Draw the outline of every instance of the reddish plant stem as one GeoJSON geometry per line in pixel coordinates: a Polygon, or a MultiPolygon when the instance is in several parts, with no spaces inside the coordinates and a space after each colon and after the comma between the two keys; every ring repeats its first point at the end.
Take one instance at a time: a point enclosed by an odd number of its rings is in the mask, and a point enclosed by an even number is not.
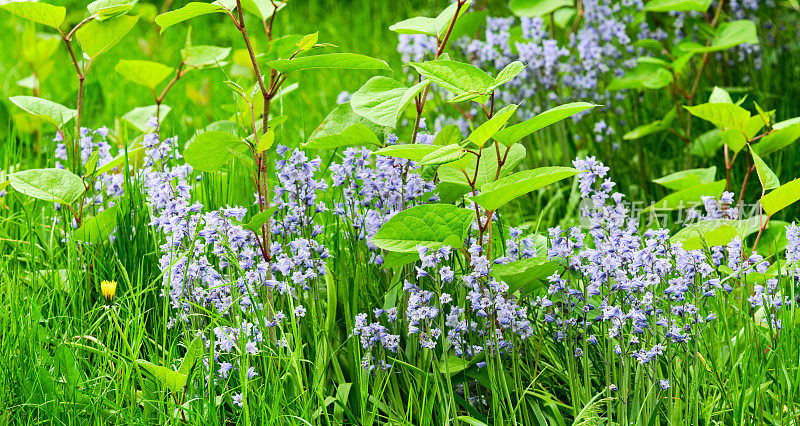
{"type": "Polygon", "coordinates": [[[182,60],[177,69],[174,77],[169,81],[160,94],[161,95],[156,95],[154,90],[153,92],[154,98],[156,105],[156,117],[157,129],[160,125],[160,109],[164,99],[166,95],[169,91],[179,79],[185,75],[189,70],[182,72],[182,70],[185,64],[182,60]]]}
{"type": "MultiPolygon", "coordinates": [[[[452,19],[444,36],[441,40],[437,40],[437,49],[434,60],[438,59],[442,54],[456,22],[459,16],[459,13],[466,3],[466,0],[458,0],[456,10],[453,19],[452,19]]],[[[411,144],[415,143],[417,138],[422,114],[429,90],[429,86],[427,86],[423,89],[423,93],[415,99],[416,110],[417,114],[412,134],[411,144]]],[[[422,75],[419,75],[418,82],[422,82],[422,75]]]]}
{"type": "Polygon", "coordinates": [[[751,164],[751,159],[752,155],[747,155],[747,168],[745,176],[743,180],[742,186],[740,190],[739,198],[737,204],[737,209],[741,209],[743,202],[745,192],[748,182],[750,176],[755,169],[756,168],[755,164],[751,164]]]}

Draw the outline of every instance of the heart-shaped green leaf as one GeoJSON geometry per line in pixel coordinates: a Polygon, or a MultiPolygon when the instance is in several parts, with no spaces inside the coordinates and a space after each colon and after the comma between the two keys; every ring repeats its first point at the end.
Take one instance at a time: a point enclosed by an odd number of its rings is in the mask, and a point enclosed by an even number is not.
{"type": "Polygon", "coordinates": [[[47,168],[45,169],[34,169],[17,172],[9,175],[10,185],[17,191],[30,197],[46,201],[64,204],[71,204],[81,196],[85,189],[81,178],[67,170],[55,168],[47,168]]]}

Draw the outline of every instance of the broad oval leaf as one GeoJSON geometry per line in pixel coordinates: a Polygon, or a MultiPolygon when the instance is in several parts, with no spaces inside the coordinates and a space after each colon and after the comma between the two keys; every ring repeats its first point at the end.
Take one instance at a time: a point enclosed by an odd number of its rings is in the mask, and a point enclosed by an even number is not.
{"type": "Polygon", "coordinates": [[[469,135],[468,139],[477,146],[482,146],[503,128],[511,117],[513,117],[519,105],[511,104],[498,111],[487,121],[478,127],[469,135]]]}
{"type": "Polygon", "coordinates": [[[762,197],[760,202],[765,212],[770,216],[771,216],[800,199],[800,177],[781,186],[762,197]]]}
{"type": "Polygon", "coordinates": [[[205,349],[205,344],[202,338],[202,335],[198,335],[190,342],[186,353],[181,361],[178,372],[181,374],[188,376],[196,362],[203,356],[205,349]]]}
{"type": "Polygon", "coordinates": [[[714,38],[710,46],[697,46],[685,48],[688,51],[698,53],[713,52],[725,50],[743,44],[759,44],[755,23],[747,19],[723,23],[720,25],[714,38]]]}
{"type": "Polygon", "coordinates": [[[504,67],[501,71],[495,78],[494,84],[490,87],[488,91],[490,92],[513,79],[515,77],[521,72],[525,69],[525,65],[519,61],[514,61],[504,67]]]}
{"type": "Polygon", "coordinates": [[[418,246],[424,246],[434,250],[446,245],[456,248],[462,247],[476,213],[468,209],[464,209],[448,204],[428,204],[413,207],[398,213],[385,222],[372,239],[372,243],[382,249],[397,252],[415,252],[418,246]]]}
{"type": "Polygon", "coordinates": [[[8,98],[10,101],[28,113],[45,118],[59,129],[65,124],[71,120],[77,115],[77,111],[51,101],[42,98],[27,96],[16,96],[8,98]]]}
{"type": "Polygon", "coordinates": [[[723,145],[720,129],[713,129],[700,135],[691,142],[690,148],[690,152],[692,155],[709,158],[713,157],[718,149],[723,145]]]}
{"type": "Polygon", "coordinates": [[[56,6],[42,2],[26,1],[14,1],[0,5],[0,8],[5,10],[19,17],[53,28],[58,29],[64,21],[66,14],[66,8],[60,6],[56,6]]]}
{"type": "Polygon", "coordinates": [[[481,187],[481,194],[469,198],[471,200],[487,210],[494,211],[518,197],[556,182],[578,174],[580,171],[576,169],[568,167],[545,167],[532,170],[528,170],[512,174],[496,181],[487,183],[481,187]]]}
{"type": "Polygon", "coordinates": [[[438,37],[446,31],[453,19],[457,9],[460,17],[469,9],[469,1],[468,1],[459,9],[457,3],[453,3],[441,12],[436,18],[422,17],[415,17],[397,23],[390,26],[389,30],[402,34],[423,34],[438,37]]]}
{"type": "Polygon", "coordinates": [[[540,283],[555,272],[563,270],[563,266],[558,261],[550,260],[545,256],[541,256],[532,258],[519,260],[504,264],[493,265],[490,271],[493,277],[496,277],[509,285],[508,293],[514,293],[519,290],[523,293],[527,293],[533,290],[532,285],[540,283]]]}
{"type": "Polygon", "coordinates": [[[207,131],[197,135],[189,146],[183,152],[186,162],[196,169],[205,172],[214,172],[220,169],[234,157],[234,152],[242,152],[246,147],[241,138],[226,132],[218,131],[207,131]]]}
{"type": "Polygon", "coordinates": [[[121,16],[113,20],[103,21],[93,20],[83,26],[77,30],[76,36],[84,53],[92,59],[94,59],[114,46],[132,29],[138,20],[138,16],[121,16]]]}
{"type": "Polygon", "coordinates": [[[702,203],[701,196],[712,196],[719,197],[724,189],[726,184],[725,180],[721,180],[713,182],[694,186],[678,191],[667,196],[647,207],[643,212],[649,212],[655,210],[672,210],[694,206],[702,203]]]}
{"type": "Polygon", "coordinates": [[[445,60],[439,60],[408,64],[421,74],[444,89],[449,91],[456,95],[473,94],[480,96],[485,95],[490,87],[495,83],[495,79],[485,72],[475,66],[457,61],[445,60]]]}
{"type": "Polygon", "coordinates": [[[9,175],[10,186],[17,191],[27,196],[45,201],[54,202],[64,204],[71,204],[81,196],[85,189],[82,179],[68,170],[55,168],[48,168],[44,169],[34,169],[17,172],[9,175]]]}
{"type": "Polygon", "coordinates": [[[369,120],[354,113],[349,102],[340,105],[327,115],[319,127],[312,133],[304,147],[312,149],[330,149],[345,146],[364,145],[368,144],[381,145],[376,134],[381,132],[381,128],[369,120]]]}
{"type": "Polygon", "coordinates": [[[463,135],[459,127],[454,124],[453,124],[442,127],[436,135],[434,140],[433,145],[437,145],[441,146],[453,144],[458,144],[463,140],[463,135]]]}
{"type": "Polygon", "coordinates": [[[274,214],[281,206],[279,205],[275,205],[253,216],[250,221],[242,226],[243,228],[251,231],[255,233],[261,232],[262,228],[265,224],[269,223],[269,220],[274,214]]]}
{"type": "Polygon", "coordinates": [[[796,124],[791,126],[778,128],[776,123],[773,131],[760,139],[758,142],[752,145],[754,151],[760,156],[765,156],[778,151],[790,145],[799,139],[800,139],[800,124],[796,124]]]}
{"type": "Polygon", "coordinates": [[[724,103],[733,104],[732,100],[729,93],[723,89],[719,87],[715,86],[713,89],[711,94],[709,98],[709,103],[724,103]]]}
{"type": "Polygon", "coordinates": [[[352,53],[331,53],[325,54],[299,57],[292,59],[279,59],[267,62],[266,65],[271,68],[285,74],[312,69],[350,69],[373,70],[383,70],[392,71],[386,62],[369,56],[352,53]]]}
{"type": "Polygon", "coordinates": [[[180,51],[184,62],[187,66],[199,68],[209,66],[222,65],[224,60],[229,56],[231,49],[222,47],[207,45],[190,45],[180,51]]]}
{"type": "Polygon", "coordinates": [[[157,62],[142,60],[123,60],[119,61],[115,67],[115,71],[130,81],[143,86],[153,89],[173,72],[173,68],[157,62]]]}
{"type": "Polygon", "coordinates": [[[649,0],[645,6],[645,11],[656,12],[687,11],[693,11],[704,12],[708,10],[711,4],[711,0],[649,0]]]}
{"type": "Polygon", "coordinates": [[[220,5],[215,3],[191,2],[179,9],[161,14],[155,17],[155,22],[160,28],[160,33],[162,33],[169,27],[192,18],[212,13],[226,13],[226,9],[220,5]]]}
{"type": "Polygon", "coordinates": [[[79,228],[74,231],[73,238],[75,240],[90,243],[104,242],[117,226],[117,205],[104,210],[96,215],[85,219],[79,228]]]}
{"type": "MultiPolygon", "coordinates": [[[[525,158],[526,150],[524,146],[520,144],[515,144],[510,147],[503,147],[500,151],[500,158],[506,158],[498,176],[497,169],[498,162],[497,151],[493,147],[485,148],[482,152],[480,162],[473,156],[464,170],[471,179],[475,178],[475,186],[479,189],[484,185],[495,180],[507,176],[525,158]]],[[[438,169],[439,178],[442,183],[447,183],[462,186],[464,187],[464,194],[469,188],[464,172],[448,165],[444,165],[438,169]]]]}
{"type": "Polygon", "coordinates": [[[574,6],[575,2],[574,0],[511,0],[509,7],[515,15],[523,17],[540,17],[549,14],[562,7],[574,6]]]}
{"type": "Polygon", "coordinates": [[[136,360],[135,362],[142,367],[162,384],[175,393],[182,391],[188,379],[188,375],[174,370],[170,368],[157,365],[144,360],[136,360]]]}
{"type": "Polygon", "coordinates": [[[263,21],[269,19],[272,15],[286,6],[286,2],[284,1],[273,2],[272,0],[242,0],[241,4],[244,10],[257,16],[263,21]]]}
{"type": "Polygon", "coordinates": [[[433,152],[427,155],[418,162],[423,165],[436,165],[456,161],[466,154],[459,144],[453,144],[451,145],[441,146],[433,152]]]}
{"type": "Polygon", "coordinates": [[[624,76],[615,78],[610,82],[607,88],[611,91],[615,91],[627,89],[660,89],[670,84],[673,80],[672,74],[666,67],[656,64],[640,62],[637,66],[627,71],[624,76]]]}
{"type": "Polygon", "coordinates": [[[387,156],[408,159],[417,162],[421,161],[424,158],[442,148],[441,146],[420,144],[399,144],[397,145],[391,145],[383,148],[373,153],[377,155],[387,156]]]}
{"type": "Polygon", "coordinates": [[[690,225],[683,228],[670,238],[673,243],[677,242],[681,242],[684,249],[688,250],[703,249],[707,247],[722,246],[727,245],[738,233],[736,228],[730,224],[734,221],[722,220],[705,220],[690,225]]]}
{"type": "Polygon", "coordinates": [[[428,85],[431,81],[423,81],[409,88],[393,79],[381,76],[376,76],[367,81],[360,89],[353,94],[350,103],[352,108],[355,113],[379,125],[394,128],[401,114],[413,98],[428,85]]]}
{"type": "Polygon", "coordinates": [[[685,106],[684,108],[697,117],[710,122],[720,129],[735,129],[744,131],[751,116],[747,110],[735,104],[719,103],[706,103],[694,106],[685,106]]]}
{"type": "Polygon", "coordinates": [[[137,107],[125,114],[122,118],[130,123],[139,130],[145,133],[155,130],[147,124],[151,117],[155,117],[158,110],[159,122],[162,122],[171,109],[168,105],[162,104],[159,109],[156,105],[141,107],[137,107]]]}
{"type": "Polygon", "coordinates": [[[637,139],[653,134],[658,133],[666,129],[661,119],[656,121],[646,124],[638,126],[630,131],[629,131],[623,135],[623,140],[633,140],[637,139]]]}
{"type": "Polygon", "coordinates": [[[767,165],[755,151],[751,147],[751,155],[754,162],[759,179],[763,189],[765,191],[777,188],[780,186],[780,182],[778,178],[772,170],[767,165]]]}
{"type": "Polygon", "coordinates": [[[507,128],[500,131],[494,135],[494,139],[508,146],[541,129],[576,114],[599,105],[590,104],[585,102],[576,102],[565,104],[548,110],[526,121],[507,128]]]}
{"type": "Polygon", "coordinates": [[[690,169],[676,172],[663,177],[653,180],[654,183],[657,183],[667,188],[675,190],[680,190],[707,183],[713,182],[716,174],[716,166],[711,166],[713,167],[702,169],[690,169]]]}
{"type": "Polygon", "coordinates": [[[95,0],[87,6],[88,11],[100,21],[107,20],[126,13],[136,4],[138,0],[95,0]]]}

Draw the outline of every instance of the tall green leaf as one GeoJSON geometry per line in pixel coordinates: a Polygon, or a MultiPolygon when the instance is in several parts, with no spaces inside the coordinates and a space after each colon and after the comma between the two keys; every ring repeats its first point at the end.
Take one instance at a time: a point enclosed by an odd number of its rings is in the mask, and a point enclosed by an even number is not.
{"type": "Polygon", "coordinates": [[[629,89],[634,89],[638,90],[649,89],[653,90],[663,88],[669,85],[673,80],[672,74],[666,67],[657,64],[640,62],[637,66],[625,72],[624,76],[615,78],[610,82],[607,88],[611,91],[615,91],[629,89]]]}
{"type": "Polygon", "coordinates": [[[185,355],[181,362],[178,372],[188,376],[192,368],[195,364],[202,356],[205,350],[205,345],[201,335],[197,335],[191,342],[188,347],[185,355]]]}
{"type": "Polygon", "coordinates": [[[244,10],[255,15],[262,21],[267,20],[274,14],[287,5],[284,1],[274,2],[271,0],[242,0],[242,6],[244,10]]]}
{"type": "Polygon", "coordinates": [[[638,126],[630,131],[626,132],[623,136],[623,140],[633,140],[637,139],[666,130],[662,120],[657,120],[650,123],[638,126]]]}
{"type": "Polygon", "coordinates": [[[519,61],[513,61],[504,67],[501,71],[495,78],[494,84],[489,87],[487,91],[490,92],[510,81],[525,69],[525,65],[519,61]]]}
{"type": "Polygon", "coordinates": [[[442,146],[424,157],[419,162],[421,165],[436,165],[456,161],[466,154],[459,144],[452,144],[450,145],[442,146]]]}
{"type": "Polygon", "coordinates": [[[441,146],[420,144],[399,144],[395,145],[392,145],[382,148],[373,154],[378,155],[393,157],[408,159],[417,162],[421,161],[424,158],[442,148],[441,146]]]}
{"type": "Polygon", "coordinates": [[[763,137],[756,143],[752,145],[755,152],[762,157],[778,151],[790,145],[799,139],[800,139],[800,124],[778,128],[777,129],[777,123],[773,131],[767,135],[763,137]]]}
{"type": "Polygon", "coordinates": [[[188,375],[174,370],[170,368],[153,364],[153,363],[143,360],[136,360],[136,363],[142,367],[162,384],[175,393],[181,392],[188,379],[188,375]]]}

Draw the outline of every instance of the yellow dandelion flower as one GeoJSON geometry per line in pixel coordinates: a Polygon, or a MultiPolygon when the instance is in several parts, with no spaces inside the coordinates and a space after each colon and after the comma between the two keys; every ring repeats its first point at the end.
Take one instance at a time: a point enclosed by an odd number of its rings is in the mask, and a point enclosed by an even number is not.
{"type": "Polygon", "coordinates": [[[105,280],[101,282],[101,290],[104,297],[108,302],[112,302],[116,293],[117,283],[116,281],[109,281],[105,280]]]}

